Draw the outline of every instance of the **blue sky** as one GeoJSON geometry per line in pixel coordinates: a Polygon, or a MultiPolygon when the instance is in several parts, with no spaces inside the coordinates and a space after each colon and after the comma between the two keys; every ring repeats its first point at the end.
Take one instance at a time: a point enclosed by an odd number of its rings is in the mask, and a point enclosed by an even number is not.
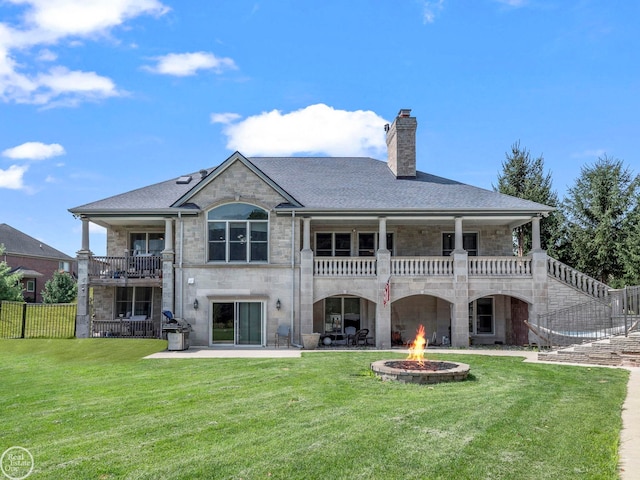
{"type": "MultiPolygon", "coordinates": [[[[561,199],[580,174],[580,169],[605,154],[620,159],[636,174],[640,173],[640,39],[637,28],[640,2],[623,0],[402,0],[398,1],[352,0],[297,1],[95,0],[0,0],[0,220],[74,257],[81,244],[80,224],[67,209],[218,164],[236,150],[246,155],[309,155],[386,157],[383,124],[391,122],[401,108],[410,108],[418,121],[418,169],[491,190],[511,145],[518,140],[535,157],[542,155],[561,199]]],[[[96,228],[91,234],[91,248],[97,256],[105,253],[105,234],[96,228]]]]}

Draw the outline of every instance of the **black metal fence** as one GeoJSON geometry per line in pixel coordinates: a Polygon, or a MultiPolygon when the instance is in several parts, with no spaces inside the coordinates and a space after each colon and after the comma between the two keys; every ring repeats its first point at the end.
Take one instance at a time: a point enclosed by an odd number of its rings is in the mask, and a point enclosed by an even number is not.
{"type": "Polygon", "coordinates": [[[0,338],[10,339],[15,338],[75,338],[75,332],[77,304],[35,304],[3,301],[0,305],[0,338]]]}
{"type": "Polygon", "coordinates": [[[627,336],[631,333],[640,330],[640,286],[630,286],[618,290],[610,289],[605,299],[596,299],[585,303],[538,315],[537,324],[530,324],[530,328],[540,339],[541,345],[549,347],[558,346],[565,346],[591,342],[619,335],[627,336]]]}

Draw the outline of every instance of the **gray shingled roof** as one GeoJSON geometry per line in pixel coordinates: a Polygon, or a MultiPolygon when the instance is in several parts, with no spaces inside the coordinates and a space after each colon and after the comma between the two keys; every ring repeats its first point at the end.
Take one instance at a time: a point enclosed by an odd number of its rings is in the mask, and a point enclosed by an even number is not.
{"type": "MultiPolygon", "coordinates": [[[[539,212],[552,211],[551,207],[417,171],[416,179],[396,179],[385,162],[371,158],[355,157],[255,157],[247,159],[257,168],[305,207],[314,210],[400,210],[433,211],[514,211],[539,212]]],[[[189,191],[196,188],[201,180],[200,173],[192,173],[193,180],[187,184],[176,183],[177,178],[121,194],[71,209],[74,213],[88,213],[107,210],[148,210],[167,209],[182,197],[188,198],[189,191]]]]}
{"type": "Polygon", "coordinates": [[[4,245],[6,254],[32,256],[50,258],[68,261],[74,260],[73,258],[54,248],[4,223],[0,224],[0,244],[4,245]]]}
{"type": "Polygon", "coordinates": [[[316,209],[415,210],[510,210],[514,209],[537,210],[552,210],[548,207],[531,202],[418,171],[415,179],[397,179],[385,162],[370,158],[250,158],[249,160],[307,208],[316,209]]]}

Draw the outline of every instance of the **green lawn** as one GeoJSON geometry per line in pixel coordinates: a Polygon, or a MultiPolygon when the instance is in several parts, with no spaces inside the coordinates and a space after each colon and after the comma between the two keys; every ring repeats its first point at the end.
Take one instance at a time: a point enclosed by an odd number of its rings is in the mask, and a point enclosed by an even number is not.
{"type": "Polygon", "coordinates": [[[308,353],[299,359],[218,359],[142,360],[142,356],[164,349],[167,343],[157,340],[89,339],[85,340],[0,340],[0,452],[14,445],[28,448],[35,458],[34,480],[39,479],[415,479],[616,479],[618,441],[628,372],[623,370],[521,363],[521,358],[434,354],[428,358],[458,360],[471,365],[469,381],[427,386],[382,382],[370,374],[369,363],[382,358],[403,358],[399,355],[373,351],[308,353]]]}

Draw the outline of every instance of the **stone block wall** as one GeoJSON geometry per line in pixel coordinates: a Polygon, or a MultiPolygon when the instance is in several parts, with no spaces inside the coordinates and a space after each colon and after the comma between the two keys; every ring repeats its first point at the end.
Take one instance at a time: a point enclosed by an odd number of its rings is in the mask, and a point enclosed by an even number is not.
{"type": "Polygon", "coordinates": [[[555,278],[548,276],[548,312],[552,312],[556,310],[588,302],[593,300],[593,297],[562,282],[555,278]]]}

